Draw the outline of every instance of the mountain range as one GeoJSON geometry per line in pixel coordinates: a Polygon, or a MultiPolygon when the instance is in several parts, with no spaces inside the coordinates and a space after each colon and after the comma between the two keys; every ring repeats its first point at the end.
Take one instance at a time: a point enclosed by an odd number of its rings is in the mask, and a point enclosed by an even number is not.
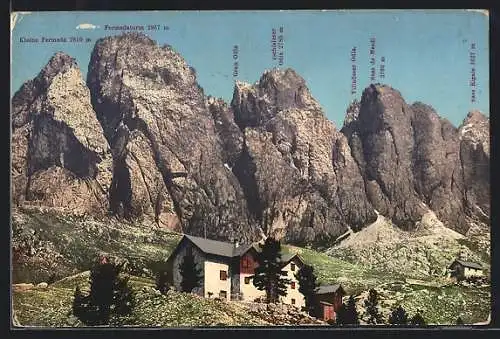
{"type": "Polygon", "coordinates": [[[74,58],[62,52],[57,52],[35,78],[24,83],[12,99],[12,123],[11,168],[13,205],[52,209],[59,213],[103,219],[117,218],[125,221],[146,220],[175,231],[222,240],[254,241],[263,234],[271,234],[292,244],[330,244],[343,234],[362,230],[382,215],[403,230],[412,231],[427,213],[433,212],[446,227],[466,235],[472,223],[489,224],[490,213],[489,142],[489,119],[479,111],[470,111],[458,128],[442,117],[430,106],[419,102],[407,103],[399,91],[385,84],[372,84],[364,90],[360,101],[353,101],[347,109],[343,126],[339,130],[325,115],[320,105],[312,96],[303,78],[291,68],[267,70],[255,85],[236,81],[231,103],[206,95],[196,80],[196,71],[169,45],[161,46],[140,32],[100,38],[92,50],[86,82],[74,58]]]}

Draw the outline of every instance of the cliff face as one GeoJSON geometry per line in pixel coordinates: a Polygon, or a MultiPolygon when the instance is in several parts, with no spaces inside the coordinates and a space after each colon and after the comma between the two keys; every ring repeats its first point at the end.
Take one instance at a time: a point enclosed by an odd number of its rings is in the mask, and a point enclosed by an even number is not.
{"type": "Polygon", "coordinates": [[[359,108],[359,114],[353,113],[342,130],[348,137],[352,152],[364,176],[366,191],[370,201],[378,211],[406,229],[412,229],[417,221],[430,209],[449,227],[464,234],[470,226],[465,216],[476,218],[481,216],[484,222],[483,209],[489,210],[489,156],[487,144],[489,136],[487,119],[481,113],[475,112],[470,114],[459,130],[446,120],[439,117],[432,107],[421,103],[407,104],[398,92],[388,86],[372,85],[364,91],[359,108]]]}
{"type": "Polygon", "coordinates": [[[235,172],[245,188],[248,200],[261,208],[250,208],[253,215],[266,227],[272,227],[289,241],[298,242],[318,241],[339,236],[349,228],[358,229],[374,220],[376,216],[364,193],[363,179],[351,155],[346,139],[324,115],[319,104],[312,97],[302,78],[291,69],[267,71],[256,85],[240,83],[236,84],[231,105],[234,112],[234,120],[244,133],[245,139],[244,149],[235,169],[235,172]],[[247,169],[252,169],[252,175],[244,175],[247,169]],[[274,222],[270,226],[266,217],[274,222]],[[275,216],[271,216],[273,207],[275,216]]]}
{"type": "Polygon", "coordinates": [[[121,36],[104,38],[97,42],[91,57],[87,82],[92,94],[92,101],[98,118],[113,152],[114,170],[113,184],[110,193],[110,207],[112,212],[128,217],[139,217],[144,214],[153,215],[159,221],[176,215],[184,232],[201,235],[205,233],[217,238],[226,238],[238,233],[244,240],[251,236],[252,230],[247,221],[243,194],[235,177],[224,165],[223,149],[214,122],[201,87],[197,84],[195,71],[187,65],[183,58],[168,46],[160,47],[147,37],[137,34],[127,34],[121,36]]]}
{"type": "Polygon", "coordinates": [[[107,212],[107,193],[110,187],[112,174],[110,149],[91,105],[90,94],[82,79],[81,73],[74,59],[62,53],[56,53],[36,78],[24,84],[12,99],[12,170],[13,198],[15,202],[60,208],[77,214],[88,213],[103,215],[107,212]]]}
{"type": "Polygon", "coordinates": [[[489,126],[489,119],[481,113],[477,111],[471,111],[464,120],[462,124],[459,128],[460,148],[460,159],[463,173],[464,189],[464,193],[468,214],[473,215],[485,223],[489,223],[490,213],[490,156],[489,145],[490,141],[489,126]]]}
{"type": "Polygon", "coordinates": [[[350,104],[341,132],[326,118],[319,104],[311,95],[303,78],[291,69],[266,71],[256,84],[236,83],[231,104],[205,95],[196,80],[195,71],[169,46],[159,46],[145,35],[130,33],[98,40],[92,52],[86,85],[74,60],[61,53],[56,54],[36,78],[24,84],[12,99],[12,162],[13,198],[15,203],[61,208],[67,212],[100,216],[110,214],[130,220],[145,219],[185,233],[219,239],[239,238],[242,242],[257,239],[262,231],[296,243],[329,242],[350,229],[356,231],[376,220],[376,211],[409,231],[430,208],[449,227],[465,233],[471,217],[487,223],[489,218],[489,120],[478,112],[471,112],[458,129],[440,117],[431,107],[421,103],[407,104],[399,92],[387,86],[373,85],[365,90],[361,101],[350,104]]]}

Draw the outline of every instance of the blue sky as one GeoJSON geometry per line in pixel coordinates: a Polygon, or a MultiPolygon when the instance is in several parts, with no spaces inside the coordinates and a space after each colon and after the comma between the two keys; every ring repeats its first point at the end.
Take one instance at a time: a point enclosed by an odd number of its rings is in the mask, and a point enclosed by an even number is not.
{"type": "Polygon", "coordinates": [[[386,83],[399,90],[407,102],[421,101],[434,107],[439,114],[458,126],[470,109],[478,109],[489,115],[488,17],[482,13],[462,10],[432,11],[210,11],[101,12],[40,12],[18,16],[12,35],[12,96],[24,82],[36,76],[56,51],[63,51],[75,58],[86,77],[90,54],[96,40],[102,36],[119,34],[121,32],[104,30],[104,25],[160,25],[160,31],[143,31],[160,44],[168,43],[176,50],[197,70],[198,81],[207,94],[231,100],[234,85],[233,68],[233,45],[239,45],[239,72],[237,80],[255,83],[265,70],[278,66],[277,60],[272,60],[271,45],[271,30],[284,27],[284,64],[281,68],[290,67],[296,70],[306,81],[313,95],[322,106],[326,115],[340,128],[349,102],[355,98],[360,98],[363,89],[370,84],[369,69],[370,37],[376,38],[375,52],[377,71],[377,82],[386,83]],[[472,43],[476,43],[476,103],[471,102],[469,51],[472,43]],[[74,36],[92,40],[88,42],[20,43],[22,37],[42,38],[53,38],[74,36]],[[356,95],[351,94],[351,77],[352,73],[351,48],[357,47],[357,69],[358,79],[356,95]],[[385,78],[379,78],[380,57],[385,57],[385,78]],[[82,22],[100,26],[93,29],[75,29],[82,22]]]}

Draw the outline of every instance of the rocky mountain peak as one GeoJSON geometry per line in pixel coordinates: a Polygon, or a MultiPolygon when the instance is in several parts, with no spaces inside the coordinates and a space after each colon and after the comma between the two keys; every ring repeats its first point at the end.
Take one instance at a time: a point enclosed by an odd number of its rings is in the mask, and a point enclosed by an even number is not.
{"type": "MultiPolygon", "coordinates": [[[[405,112],[403,105],[405,104],[402,94],[397,90],[388,85],[376,83],[378,84],[372,84],[363,91],[360,103],[361,107],[368,108],[366,107],[371,107],[372,113],[378,112],[378,115],[383,114],[385,118],[389,118],[389,116],[397,115],[405,112]],[[377,110],[373,110],[376,106],[377,110]]],[[[370,119],[375,118],[372,116],[366,118],[370,119]]],[[[379,118],[383,118],[380,115],[379,118]]]]}
{"type": "Polygon", "coordinates": [[[63,52],[56,52],[51,58],[47,64],[40,73],[49,75],[67,71],[70,67],[78,67],[76,59],[63,52]]]}
{"type": "Polygon", "coordinates": [[[415,113],[420,113],[434,112],[435,114],[435,111],[433,107],[429,105],[419,101],[415,101],[411,106],[415,113]]]}
{"type": "Polygon", "coordinates": [[[489,223],[490,211],[490,133],[489,118],[477,110],[472,110],[467,116],[461,125],[458,129],[458,133],[460,141],[459,145],[464,185],[464,189],[463,193],[466,201],[466,213],[486,223],[489,223]]]}
{"type": "Polygon", "coordinates": [[[346,111],[346,114],[344,118],[343,126],[341,130],[341,132],[349,138],[350,138],[354,130],[356,130],[356,125],[359,119],[360,103],[357,99],[354,99],[349,105],[346,111]]]}
{"type": "Polygon", "coordinates": [[[274,88],[279,91],[283,91],[287,88],[297,89],[305,85],[305,81],[296,71],[291,68],[281,69],[275,68],[270,70],[266,70],[261,77],[258,83],[260,88],[264,90],[274,88]]]}
{"type": "Polygon", "coordinates": [[[226,105],[212,98],[206,98],[196,79],[196,71],[187,64],[183,57],[168,46],[161,47],[152,40],[140,34],[123,34],[102,39],[97,42],[92,53],[87,80],[96,114],[111,145],[114,163],[113,185],[110,194],[110,209],[117,215],[130,219],[135,219],[147,216],[164,225],[197,235],[209,234],[214,238],[228,238],[231,232],[238,232],[242,238],[249,237],[252,233],[245,216],[245,203],[237,180],[228,167],[233,158],[223,153],[224,148],[238,153],[238,143],[221,143],[221,136],[227,134],[232,135],[231,115],[226,105]]]}
{"type": "Polygon", "coordinates": [[[373,84],[364,90],[360,104],[359,113],[357,120],[348,119],[342,131],[348,138],[351,149],[364,177],[367,194],[370,201],[380,213],[390,218],[398,225],[411,229],[422,217],[428,209],[433,210],[446,225],[462,233],[466,233],[470,225],[466,218],[489,215],[489,206],[486,201],[489,194],[489,177],[485,172],[489,166],[484,150],[488,150],[488,137],[487,123],[481,113],[474,112],[469,114],[460,130],[453,126],[448,120],[441,118],[431,106],[417,101],[409,106],[404,100],[400,92],[387,85],[373,84]]]}
{"type": "Polygon", "coordinates": [[[81,74],[75,59],[62,52],[58,52],[52,56],[48,62],[42,69],[35,78],[24,83],[18,91],[14,95],[12,101],[12,117],[13,127],[16,128],[20,127],[28,122],[30,118],[29,115],[39,113],[41,109],[32,110],[32,112],[28,111],[28,106],[36,103],[40,96],[45,95],[55,78],[71,70],[77,76],[81,74]]]}
{"type": "Polygon", "coordinates": [[[477,123],[488,122],[489,118],[479,110],[471,110],[467,115],[465,119],[464,120],[463,124],[472,123],[477,123]]]}
{"type": "Polygon", "coordinates": [[[357,99],[354,99],[349,105],[346,111],[346,114],[344,120],[344,124],[342,125],[346,126],[350,124],[352,122],[357,120],[359,115],[360,103],[357,99]]]}
{"type": "Polygon", "coordinates": [[[12,103],[13,119],[13,132],[12,141],[15,146],[12,153],[14,197],[14,201],[25,201],[30,204],[61,208],[72,213],[91,213],[102,216],[107,210],[106,195],[111,182],[111,158],[109,152],[109,147],[91,104],[90,93],[83,80],[81,72],[75,60],[66,54],[59,52],[52,57],[35,79],[26,82],[14,96],[12,103]]]}
{"type": "Polygon", "coordinates": [[[283,70],[277,68],[265,71],[258,82],[253,85],[238,81],[235,86],[231,105],[234,111],[236,124],[243,130],[246,127],[253,127],[265,125],[267,121],[272,120],[279,112],[295,109],[310,112],[310,114],[322,114],[320,105],[317,102],[311,95],[306,85],[305,80],[292,69],[288,68],[283,70]]]}
{"type": "Polygon", "coordinates": [[[460,139],[470,144],[475,148],[479,145],[481,145],[483,151],[489,159],[489,146],[490,142],[489,137],[489,118],[481,112],[477,110],[472,110],[474,111],[470,111],[459,128],[460,139]]]}
{"type": "Polygon", "coordinates": [[[65,73],[70,69],[75,68],[79,70],[76,60],[67,54],[63,52],[57,52],[52,56],[48,62],[42,69],[38,76],[33,80],[38,90],[42,91],[50,85],[52,81],[58,74],[65,73]]]}

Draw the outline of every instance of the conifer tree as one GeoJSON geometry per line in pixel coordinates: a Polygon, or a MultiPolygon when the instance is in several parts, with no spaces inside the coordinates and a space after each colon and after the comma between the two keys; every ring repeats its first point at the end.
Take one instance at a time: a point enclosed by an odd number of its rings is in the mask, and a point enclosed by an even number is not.
{"type": "Polygon", "coordinates": [[[356,306],[355,300],[353,295],[351,295],[348,300],[346,306],[347,324],[358,325],[359,323],[359,317],[356,306]]]}
{"type": "Polygon", "coordinates": [[[199,287],[200,282],[202,277],[201,276],[201,269],[198,268],[195,262],[193,254],[189,252],[184,257],[182,262],[179,266],[180,273],[182,278],[181,284],[181,288],[182,292],[191,292],[195,287],[199,287]]]}
{"type": "Polygon", "coordinates": [[[335,318],[336,325],[342,325],[347,324],[346,310],[346,306],[343,302],[336,312],[336,320],[335,318]]]}
{"type": "Polygon", "coordinates": [[[120,275],[123,265],[117,265],[110,262],[105,258],[92,268],[90,276],[90,293],[84,296],[78,285],[75,290],[73,304],[73,314],[81,320],[84,324],[92,326],[109,324],[112,315],[121,316],[129,314],[134,306],[134,293],[128,285],[128,277],[120,275]]]}
{"type": "Polygon", "coordinates": [[[317,287],[319,286],[317,282],[317,278],[314,272],[314,268],[309,265],[304,265],[297,273],[295,276],[298,281],[299,285],[299,292],[303,294],[305,299],[305,306],[309,314],[312,314],[314,310],[314,297],[317,287]]]}
{"type": "Polygon", "coordinates": [[[368,299],[364,301],[364,303],[366,310],[367,320],[368,324],[379,324],[383,323],[383,317],[381,313],[379,312],[378,303],[378,294],[376,290],[374,289],[370,289],[368,299]]]}
{"type": "Polygon", "coordinates": [[[393,325],[407,325],[408,323],[408,315],[402,306],[401,305],[396,308],[396,309],[392,311],[391,315],[389,317],[389,323],[393,325]]]}
{"type": "Polygon", "coordinates": [[[79,319],[86,325],[98,325],[98,311],[97,307],[90,304],[90,297],[83,294],[79,286],[77,286],[74,293],[73,306],[72,304],[73,315],[79,319]]]}
{"type": "Polygon", "coordinates": [[[411,318],[410,323],[411,325],[416,326],[426,326],[426,323],[422,315],[422,311],[421,310],[417,310],[416,314],[411,318]]]}
{"type": "Polygon", "coordinates": [[[461,317],[459,316],[456,321],[456,325],[464,325],[464,323],[461,317]]]}
{"type": "Polygon", "coordinates": [[[278,302],[280,296],[286,296],[287,292],[287,285],[291,282],[289,279],[285,278],[287,274],[282,268],[281,255],[281,247],[280,242],[270,237],[267,237],[263,245],[259,243],[260,251],[256,257],[258,265],[252,278],[254,286],[259,290],[264,290],[266,293],[266,303],[278,302]]]}
{"type": "Polygon", "coordinates": [[[158,272],[156,280],[156,289],[160,291],[162,294],[166,294],[168,290],[168,275],[166,271],[163,270],[158,272]]]}
{"type": "Polygon", "coordinates": [[[352,294],[348,299],[347,304],[343,303],[339,308],[336,313],[336,323],[339,325],[359,325],[359,318],[354,297],[352,294]]]}

